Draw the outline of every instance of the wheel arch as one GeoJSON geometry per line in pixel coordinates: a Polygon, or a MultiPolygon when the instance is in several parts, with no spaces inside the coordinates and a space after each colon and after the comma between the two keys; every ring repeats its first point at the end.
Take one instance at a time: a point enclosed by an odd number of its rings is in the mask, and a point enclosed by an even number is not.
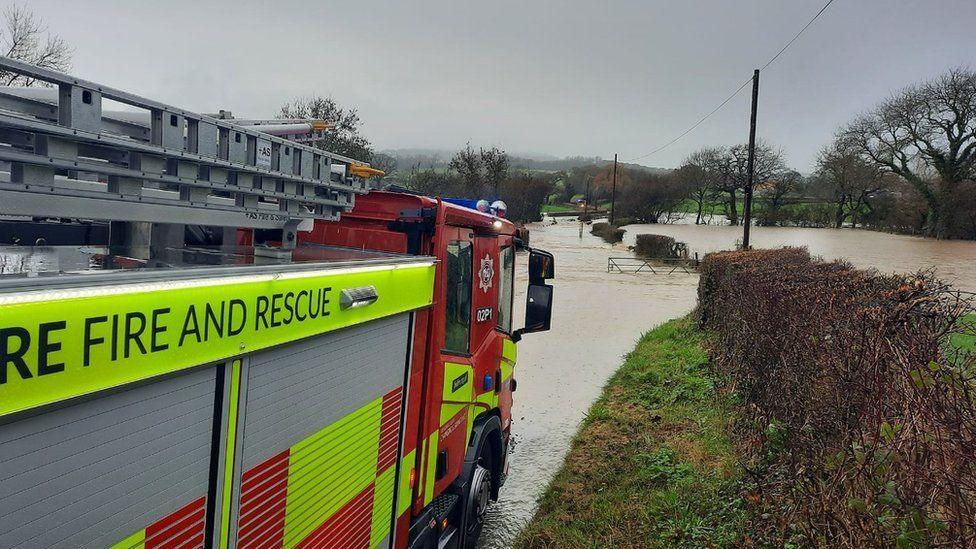
{"type": "Polygon", "coordinates": [[[504,444],[502,434],[500,414],[498,408],[483,413],[476,418],[473,424],[469,445],[467,449],[460,479],[469,479],[474,468],[478,462],[478,457],[484,455],[490,455],[490,468],[492,484],[492,499],[497,500],[501,484],[504,462],[504,444]]]}

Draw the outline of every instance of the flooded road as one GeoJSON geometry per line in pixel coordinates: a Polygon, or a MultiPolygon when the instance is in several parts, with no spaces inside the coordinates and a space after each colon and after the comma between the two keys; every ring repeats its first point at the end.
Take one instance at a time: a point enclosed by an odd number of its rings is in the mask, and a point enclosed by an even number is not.
{"type": "MultiPolygon", "coordinates": [[[[519,344],[517,373],[518,387],[514,396],[513,417],[514,448],[511,455],[510,473],[499,503],[490,507],[488,522],[480,546],[486,548],[506,547],[534,512],[537,498],[561,463],[580,421],[607,381],[643,332],[669,319],[683,315],[692,309],[696,299],[698,275],[606,274],[608,256],[626,256],[631,254],[612,249],[600,239],[585,232],[581,240],[578,235],[578,224],[561,220],[557,226],[531,226],[531,244],[555,254],[556,272],[552,330],[546,333],[527,334],[519,344]]],[[[524,278],[517,282],[516,303],[524,304],[524,278]]],[[[515,317],[517,325],[521,325],[523,314],[520,310],[515,317]]],[[[521,270],[526,259],[519,257],[521,270]]]]}
{"type": "MultiPolygon", "coordinates": [[[[556,257],[555,300],[551,332],[526,335],[519,345],[517,376],[518,384],[513,411],[513,445],[510,474],[499,503],[490,507],[487,528],[479,546],[483,548],[508,547],[523,525],[533,517],[537,498],[560,466],[581,419],[642,332],[691,310],[696,301],[697,275],[606,274],[607,257],[632,255],[625,251],[614,250],[586,230],[580,240],[577,224],[563,219],[555,226],[531,225],[531,245],[551,251],[556,257]]],[[[846,259],[860,268],[875,268],[885,272],[905,272],[934,267],[939,276],[966,291],[976,291],[976,242],[934,240],[860,230],[755,227],[752,233],[754,247],[807,246],[813,254],[829,259],[846,259]]],[[[633,245],[637,233],[666,234],[687,243],[691,252],[705,253],[734,248],[741,235],[741,227],[678,225],[634,225],[626,227],[624,244],[633,245]]],[[[518,281],[516,324],[521,325],[525,278],[518,281]]]]}
{"type": "MultiPolygon", "coordinates": [[[[783,246],[806,246],[812,254],[829,259],[845,259],[860,268],[875,268],[883,272],[911,272],[934,267],[938,276],[961,290],[976,291],[976,241],[938,240],[864,230],[803,228],[753,227],[750,232],[753,248],[771,248],[783,246]]],[[[647,233],[667,235],[687,244],[691,253],[705,254],[713,251],[733,249],[742,238],[742,227],[723,225],[656,224],[652,225],[633,225],[625,227],[624,243],[634,245],[636,234],[647,233]]]]}

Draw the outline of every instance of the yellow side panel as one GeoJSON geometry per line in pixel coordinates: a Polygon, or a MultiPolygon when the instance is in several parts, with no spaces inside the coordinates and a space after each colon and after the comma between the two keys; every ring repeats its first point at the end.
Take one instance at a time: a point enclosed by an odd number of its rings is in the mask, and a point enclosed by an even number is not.
{"type": "Polygon", "coordinates": [[[133,534],[127,538],[111,546],[111,549],[143,549],[145,546],[145,528],[133,534]]]}
{"type": "Polygon", "coordinates": [[[411,504],[413,497],[413,487],[410,482],[410,471],[415,467],[416,449],[400,460],[400,470],[398,496],[396,511],[397,518],[408,510],[411,504]]]}
{"type": "Polygon", "coordinates": [[[0,296],[0,348],[5,348],[9,358],[0,372],[0,416],[199,365],[224,360],[231,357],[429,305],[432,301],[434,267],[427,263],[412,264],[137,284],[123,286],[29,292],[0,296]],[[375,304],[340,310],[340,290],[373,285],[379,297],[375,304]]]}
{"type": "Polygon", "coordinates": [[[376,468],[379,442],[381,398],[346,416],[292,447],[289,460],[287,496],[284,539],[286,547],[293,547],[336,512],[342,506],[369,486],[376,478],[376,468]]]}
{"type": "Polygon", "coordinates": [[[370,541],[370,546],[375,547],[390,533],[391,519],[389,510],[393,507],[395,467],[390,467],[378,476],[377,475],[374,491],[372,522],[370,541]]]}

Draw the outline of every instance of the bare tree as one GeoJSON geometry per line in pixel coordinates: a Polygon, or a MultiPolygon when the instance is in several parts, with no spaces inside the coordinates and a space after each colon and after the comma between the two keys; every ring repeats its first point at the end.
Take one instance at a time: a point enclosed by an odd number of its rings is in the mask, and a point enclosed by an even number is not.
{"type": "Polygon", "coordinates": [[[500,184],[500,198],[509,206],[505,217],[516,222],[532,222],[541,220],[541,206],[555,188],[555,174],[534,173],[520,171],[507,176],[500,184]]]}
{"type": "Polygon", "coordinates": [[[884,169],[909,181],[925,200],[929,208],[928,230],[932,236],[947,237],[954,235],[954,218],[953,203],[959,186],[962,182],[973,178],[976,167],[976,71],[957,67],[934,80],[910,86],[888,99],[872,111],[859,116],[840,132],[839,136],[849,146],[884,169]],[[933,169],[938,178],[927,178],[919,170],[933,169]]]}
{"type": "Polygon", "coordinates": [[[313,96],[296,99],[282,106],[278,118],[314,119],[326,121],[329,126],[322,138],[314,141],[314,146],[366,162],[372,159],[372,144],[360,132],[362,122],[356,109],[348,109],[341,107],[332,97],[313,96]]]}
{"type": "Polygon", "coordinates": [[[681,184],[674,173],[663,174],[635,171],[632,175],[632,181],[618,189],[618,203],[617,207],[620,217],[632,217],[643,223],[670,222],[679,204],[688,197],[686,190],[681,184]]]}
{"type": "Polygon", "coordinates": [[[504,151],[496,147],[488,149],[481,149],[481,162],[483,167],[485,184],[491,189],[493,198],[497,198],[500,194],[500,186],[502,182],[507,177],[510,165],[509,157],[504,151]]]}
{"type": "Polygon", "coordinates": [[[852,149],[846,140],[840,139],[821,151],[818,160],[818,168],[816,179],[822,192],[835,209],[834,220],[835,227],[840,228],[849,217],[856,228],[860,211],[866,207],[870,208],[870,199],[887,186],[883,171],[878,165],[863,158],[856,149],[852,149]]]}
{"type": "Polygon", "coordinates": [[[476,152],[469,142],[465,148],[457,152],[450,162],[450,168],[457,172],[465,186],[465,194],[473,198],[478,197],[499,196],[501,183],[507,178],[509,169],[509,158],[504,151],[496,147],[488,149],[480,148],[476,152]]]}
{"type": "MultiPolygon", "coordinates": [[[[39,67],[65,72],[69,69],[73,50],[63,39],[49,31],[45,24],[25,6],[11,5],[3,11],[4,24],[0,28],[0,44],[5,52],[4,56],[20,61],[26,62],[39,67]]],[[[28,87],[47,84],[34,78],[5,71],[0,71],[0,85],[9,86],[23,86],[28,87]]]]}
{"type": "MultiPolygon", "coordinates": [[[[739,224],[737,205],[739,191],[743,191],[748,183],[748,144],[738,144],[726,149],[717,168],[717,190],[727,195],[726,206],[730,222],[733,226],[739,224]]],[[[786,169],[781,152],[762,140],[756,143],[754,166],[754,184],[759,185],[764,183],[786,169]]]]}
{"type": "Polygon", "coordinates": [[[789,197],[796,194],[802,186],[803,178],[801,174],[794,170],[786,169],[763,182],[756,190],[757,196],[762,199],[763,208],[756,213],[757,221],[762,225],[770,226],[782,223],[785,219],[783,208],[786,204],[789,197]]]}
{"type": "Polygon", "coordinates": [[[685,159],[681,167],[677,171],[676,175],[688,191],[690,198],[696,205],[696,225],[703,223],[704,210],[716,200],[716,189],[719,185],[725,164],[723,159],[724,149],[716,147],[705,147],[694,152],[685,159]]]}
{"type": "Polygon", "coordinates": [[[381,180],[397,171],[398,159],[392,155],[384,153],[374,153],[370,161],[371,167],[378,169],[384,172],[384,175],[374,176],[374,179],[382,181],[381,180]]]}

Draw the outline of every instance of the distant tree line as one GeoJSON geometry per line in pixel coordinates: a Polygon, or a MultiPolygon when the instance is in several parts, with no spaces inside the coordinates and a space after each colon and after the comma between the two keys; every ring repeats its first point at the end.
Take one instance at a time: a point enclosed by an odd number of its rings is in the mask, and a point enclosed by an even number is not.
{"type": "MultiPolygon", "coordinates": [[[[839,129],[831,142],[820,151],[813,174],[805,176],[786,165],[781,149],[760,140],[756,149],[753,212],[756,224],[769,226],[864,227],[938,237],[976,239],[976,71],[956,68],[933,80],[909,86],[839,129]]],[[[399,157],[375,152],[367,139],[360,134],[361,123],[355,110],[343,109],[330,98],[312,97],[294,101],[283,107],[279,116],[324,118],[333,124],[320,146],[367,161],[391,174],[396,182],[430,195],[504,200],[509,205],[509,216],[521,222],[539,220],[543,205],[585,202],[604,209],[615,196],[615,222],[667,223],[692,215],[696,224],[713,222],[718,215],[735,226],[742,222],[747,173],[748,148],[745,144],[703,147],[690,154],[676,170],[666,170],[618,164],[615,193],[611,165],[605,161],[585,157],[535,161],[511,157],[498,147],[474,149],[470,144],[449,159],[399,157]]]]}
{"type": "MultiPolygon", "coordinates": [[[[976,239],[976,71],[954,68],[936,79],[907,87],[838,130],[832,141],[819,152],[814,173],[806,177],[786,165],[781,150],[761,140],[756,147],[753,210],[756,224],[769,226],[864,227],[937,237],[976,239]]],[[[618,167],[616,205],[619,222],[669,223],[682,215],[694,216],[695,224],[708,223],[718,214],[735,226],[741,223],[747,172],[748,149],[745,143],[731,146],[703,147],[689,155],[678,169],[665,173],[618,167]]],[[[567,201],[582,192],[590,203],[611,197],[610,168],[607,164],[570,170],[559,187],[559,200],[567,201]]]]}
{"type": "Polygon", "coordinates": [[[416,167],[406,174],[402,183],[415,191],[432,196],[493,200],[500,199],[508,206],[507,217],[515,222],[530,222],[541,220],[541,208],[555,189],[556,174],[548,172],[537,172],[511,168],[509,155],[497,147],[475,149],[469,144],[454,155],[447,168],[416,167]]]}

